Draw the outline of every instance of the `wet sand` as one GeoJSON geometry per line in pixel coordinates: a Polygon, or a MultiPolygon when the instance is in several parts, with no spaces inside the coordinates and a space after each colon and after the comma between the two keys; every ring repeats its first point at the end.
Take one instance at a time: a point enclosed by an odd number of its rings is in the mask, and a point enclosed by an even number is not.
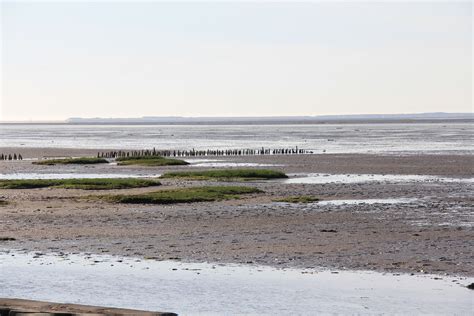
{"type": "MultiPolygon", "coordinates": [[[[474,155],[463,155],[437,154],[429,155],[423,154],[411,155],[345,154],[310,154],[308,155],[273,155],[226,157],[222,156],[216,157],[189,157],[189,159],[206,159],[221,160],[231,162],[243,162],[284,165],[281,169],[289,173],[318,173],[349,174],[405,174],[428,175],[442,175],[460,177],[474,176],[474,155]]],[[[20,153],[25,158],[64,157],[95,156],[98,152],[111,150],[91,149],[57,148],[22,148],[0,147],[0,153],[20,153]]],[[[17,171],[17,172],[34,170],[34,166],[16,165],[15,161],[4,164],[0,161],[0,169],[2,173],[17,171]]],[[[149,172],[150,168],[123,166],[120,170],[128,172],[132,170],[149,172]]],[[[97,166],[88,166],[92,169],[97,166]]]]}
{"type": "MultiPolygon", "coordinates": [[[[242,183],[262,189],[265,193],[231,201],[169,205],[118,205],[76,198],[92,194],[105,194],[101,192],[57,189],[2,190],[0,196],[14,203],[0,208],[0,236],[15,239],[0,241],[0,248],[44,252],[80,252],[195,262],[250,263],[282,267],[313,267],[443,274],[474,276],[474,247],[472,183],[454,182],[408,182],[390,183],[379,181],[360,183],[287,184],[282,181],[242,183]],[[327,203],[302,205],[272,202],[279,197],[302,194],[316,196],[324,200],[408,198],[408,203],[386,203],[337,205],[327,203]]],[[[282,166],[274,167],[288,173],[395,174],[434,175],[464,178],[473,177],[474,157],[450,155],[414,156],[341,155],[315,155],[273,156],[214,158],[221,160],[278,164],[282,166]]],[[[57,172],[90,173],[156,174],[190,167],[170,167],[152,168],[104,165],[84,166],[37,166],[28,161],[0,162],[1,173],[53,173],[57,172]]],[[[21,152],[25,157],[40,157],[44,155],[66,156],[87,154],[98,150],[82,151],[29,149],[21,152]]],[[[119,191],[124,192],[142,192],[183,186],[202,185],[210,183],[170,180],[162,180],[162,187],[119,191]]]]}
{"type": "Polygon", "coordinates": [[[12,299],[0,298],[0,312],[7,313],[4,315],[15,315],[19,314],[21,315],[33,313],[42,313],[38,315],[48,316],[59,315],[63,316],[86,315],[118,315],[157,316],[175,316],[178,314],[166,312],[163,313],[159,312],[150,312],[137,310],[113,308],[73,304],[67,304],[38,301],[19,299],[12,299]]]}

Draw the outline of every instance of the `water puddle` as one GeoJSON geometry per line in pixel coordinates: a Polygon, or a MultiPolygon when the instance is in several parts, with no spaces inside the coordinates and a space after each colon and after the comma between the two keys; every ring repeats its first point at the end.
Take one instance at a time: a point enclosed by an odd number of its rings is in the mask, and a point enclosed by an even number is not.
{"type": "Polygon", "coordinates": [[[336,206],[344,205],[348,205],[369,204],[367,205],[376,204],[399,204],[412,203],[419,200],[420,199],[412,198],[389,198],[385,199],[356,199],[334,200],[328,200],[317,202],[318,205],[338,205],[336,206]]]}
{"type": "Polygon", "coordinates": [[[205,163],[212,162],[222,162],[225,160],[213,159],[199,159],[195,158],[197,159],[185,159],[185,161],[191,164],[205,163]]]}
{"type": "Polygon", "coordinates": [[[286,183],[311,184],[345,183],[346,184],[372,182],[426,182],[449,182],[470,183],[474,183],[474,178],[453,178],[432,176],[420,175],[390,175],[368,174],[330,174],[311,173],[307,174],[293,174],[292,177],[284,181],[286,183]]]}
{"type": "Polygon", "coordinates": [[[358,205],[389,204],[406,204],[416,202],[420,200],[416,198],[387,198],[383,199],[351,199],[329,200],[324,200],[311,203],[298,204],[283,202],[274,202],[280,204],[284,204],[299,205],[305,208],[309,206],[313,207],[316,206],[347,206],[358,205]]]}
{"type": "Polygon", "coordinates": [[[193,164],[190,166],[197,167],[269,167],[280,166],[282,165],[270,164],[250,163],[230,162],[216,162],[212,163],[210,162],[206,162],[208,163],[203,163],[193,164]]]}
{"type": "Polygon", "coordinates": [[[160,176],[160,174],[124,174],[102,173],[41,173],[11,173],[7,174],[0,174],[0,180],[11,180],[34,179],[72,179],[95,178],[144,178],[155,178],[160,176]]]}
{"type": "Polygon", "coordinates": [[[13,253],[2,252],[0,258],[2,285],[0,289],[0,296],[74,303],[174,312],[184,315],[204,314],[209,315],[240,314],[256,314],[260,315],[324,313],[345,314],[418,314],[422,313],[449,314],[469,314],[472,310],[472,291],[466,288],[474,279],[427,275],[388,274],[371,272],[341,271],[325,271],[294,269],[283,270],[270,267],[247,265],[225,265],[205,263],[187,263],[106,256],[93,256],[82,254],[57,256],[13,253]]]}
{"type": "Polygon", "coordinates": [[[212,159],[186,159],[186,161],[190,163],[192,168],[193,167],[268,167],[281,166],[283,165],[273,164],[252,163],[240,162],[232,162],[224,160],[212,159]]]}

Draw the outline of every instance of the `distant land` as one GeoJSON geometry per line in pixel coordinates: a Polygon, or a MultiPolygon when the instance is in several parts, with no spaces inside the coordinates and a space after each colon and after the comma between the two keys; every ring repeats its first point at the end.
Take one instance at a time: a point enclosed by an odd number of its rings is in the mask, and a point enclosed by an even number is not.
{"type": "Polygon", "coordinates": [[[252,117],[182,117],[176,116],[158,117],[150,116],[138,118],[68,118],[65,123],[74,124],[299,124],[322,123],[351,122],[367,122],[406,121],[429,121],[452,120],[474,120],[474,113],[444,113],[439,112],[435,113],[399,114],[366,114],[344,115],[301,116],[274,116],[252,117]]]}
{"type": "Polygon", "coordinates": [[[148,116],[137,118],[86,118],[76,117],[70,118],[64,121],[28,121],[16,122],[6,121],[0,123],[9,124],[60,124],[83,125],[91,124],[96,125],[177,125],[181,124],[186,125],[203,125],[246,124],[250,125],[255,124],[320,124],[351,123],[378,123],[431,122],[450,121],[463,122],[474,122],[474,113],[456,113],[434,112],[432,113],[400,114],[363,114],[341,115],[301,116],[271,116],[239,117],[192,117],[170,116],[148,116]]]}

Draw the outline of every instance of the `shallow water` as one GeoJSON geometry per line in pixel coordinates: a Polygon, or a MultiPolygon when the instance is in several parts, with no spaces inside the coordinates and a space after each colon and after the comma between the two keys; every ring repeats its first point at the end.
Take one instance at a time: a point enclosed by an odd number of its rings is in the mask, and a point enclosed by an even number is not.
{"type": "Polygon", "coordinates": [[[191,168],[192,167],[218,167],[216,168],[223,167],[221,168],[228,167],[264,167],[277,166],[281,166],[283,165],[273,164],[252,163],[248,162],[230,162],[225,160],[219,159],[185,159],[186,162],[190,163],[191,168]]]}
{"type": "Polygon", "coordinates": [[[368,205],[375,204],[397,204],[412,203],[417,201],[419,199],[413,198],[388,198],[386,199],[356,199],[334,200],[328,200],[317,202],[318,205],[347,205],[368,204],[368,205]]]}
{"type": "Polygon", "coordinates": [[[420,175],[398,175],[360,174],[332,174],[310,173],[308,174],[294,174],[288,179],[283,181],[286,183],[315,184],[338,183],[343,183],[347,184],[371,182],[434,182],[432,183],[441,182],[451,182],[474,183],[474,178],[454,178],[420,175]]]}
{"type": "Polygon", "coordinates": [[[205,162],[203,163],[191,164],[192,167],[269,167],[280,166],[282,165],[274,164],[267,164],[255,163],[235,162],[205,162]]]}
{"type": "Polygon", "coordinates": [[[319,201],[308,203],[298,203],[276,202],[273,203],[277,204],[283,204],[288,205],[297,206],[303,209],[307,209],[316,210],[318,206],[347,206],[362,205],[385,204],[406,204],[416,202],[420,200],[416,198],[387,198],[383,199],[349,199],[331,200],[327,200],[319,201]]]}
{"type": "Polygon", "coordinates": [[[354,314],[380,313],[389,314],[418,314],[423,313],[446,314],[469,314],[472,310],[472,291],[465,288],[473,279],[429,275],[413,276],[404,274],[396,275],[371,272],[339,271],[338,272],[294,269],[279,270],[275,268],[249,265],[229,265],[197,264],[104,256],[70,255],[62,257],[45,255],[33,260],[34,254],[0,253],[0,272],[2,280],[0,296],[74,303],[176,312],[182,315],[223,315],[227,314],[270,315],[280,314],[303,315],[319,313],[354,314]]]}
{"type": "Polygon", "coordinates": [[[189,159],[183,159],[187,162],[191,164],[207,163],[212,162],[225,162],[224,160],[216,159],[200,159],[193,158],[189,159]]]}
{"type": "Polygon", "coordinates": [[[205,149],[246,148],[258,149],[262,147],[275,148],[287,148],[296,146],[319,153],[419,153],[474,153],[474,142],[472,138],[474,131],[473,123],[435,123],[397,124],[387,123],[385,124],[318,124],[284,125],[156,125],[149,126],[127,125],[114,126],[109,125],[0,125],[0,147],[108,148],[141,149],[147,148],[168,149],[205,149]]]}
{"type": "Polygon", "coordinates": [[[10,180],[33,179],[68,179],[101,178],[156,178],[160,176],[160,174],[124,174],[102,173],[11,173],[7,174],[0,174],[0,180],[10,180]]]}

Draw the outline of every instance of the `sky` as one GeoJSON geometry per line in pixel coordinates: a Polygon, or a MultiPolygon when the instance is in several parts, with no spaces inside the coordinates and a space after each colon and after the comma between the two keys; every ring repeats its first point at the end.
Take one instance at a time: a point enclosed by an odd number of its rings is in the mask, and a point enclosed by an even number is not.
{"type": "Polygon", "coordinates": [[[61,120],[73,117],[211,116],[263,116],[443,112],[471,112],[473,92],[472,81],[472,2],[299,2],[169,2],[59,1],[51,2],[2,0],[0,4],[1,48],[0,121],[37,120],[61,120]]]}

